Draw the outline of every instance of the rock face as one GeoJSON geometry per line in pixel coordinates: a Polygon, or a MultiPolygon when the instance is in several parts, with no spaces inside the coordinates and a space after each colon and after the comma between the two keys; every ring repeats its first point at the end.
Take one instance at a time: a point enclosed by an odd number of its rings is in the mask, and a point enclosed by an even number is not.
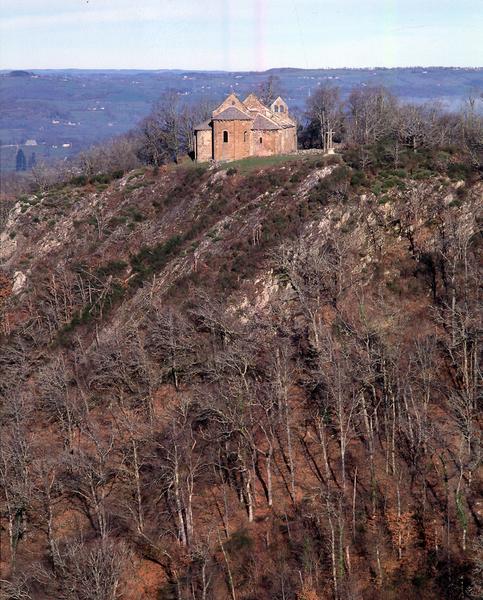
{"type": "Polygon", "coordinates": [[[477,178],[457,184],[436,171],[412,180],[411,173],[357,172],[339,159],[307,156],[241,170],[182,166],[132,172],[106,186],[65,186],[21,200],[12,210],[1,234],[0,299],[0,394],[5,405],[0,442],[2,557],[0,579],[8,579],[10,597],[60,598],[73,589],[77,597],[92,597],[101,578],[106,597],[115,598],[119,588],[127,600],[170,598],[293,598],[377,598],[395,588],[401,598],[454,598],[470,590],[481,504],[477,486],[478,474],[478,223],[483,186],[477,178]]]}
{"type": "Polygon", "coordinates": [[[19,293],[24,287],[27,280],[27,278],[25,274],[20,271],[15,271],[14,274],[14,280],[13,284],[12,291],[14,295],[19,293]]]}
{"type": "Polygon", "coordinates": [[[10,257],[14,252],[16,248],[17,244],[16,240],[10,238],[4,231],[0,236],[0,259],[4,260],[5,259],[10,257]]]}

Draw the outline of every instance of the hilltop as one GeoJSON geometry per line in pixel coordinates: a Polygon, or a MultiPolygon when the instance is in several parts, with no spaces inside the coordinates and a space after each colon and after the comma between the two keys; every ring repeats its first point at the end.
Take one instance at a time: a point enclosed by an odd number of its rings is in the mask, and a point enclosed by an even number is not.
{"type": "Polygon", "coordinates": [[[1,134],[3,171],[14,170],[16,146],[30,139],[36,139],[39,145],[36,151],[37,157],[51,160],[74,156],[91,145],[127,132],[149,114],[153,106],[166,91],[175,90],[182,100],[194,106],[204,102],[219,103],[231,89],[243,97],[257,89],[269,75],[279,80],[282,95],[292,108],[303,111],[306,98],[321,84],[330,83],[339,86],[345,98],[353,88],[363,88],[367,86],[384,86],[404,102],[440,102],[447,110],[458,110],[469,95],[483,88],[483,70],[475,68],[457,68],[419,67],[388,69],[374,67],[366,69],[272,69],[267,72],[224,72],[169,70],[150,71],[116,70],[35,70],[31,77],[9,77],[7,73],[0,74],[0,85],[2,96],[1,134]]]}
{"type": "Polygon", "coordinates": [[[0,392],[5,403],[0,465],[4,507],[2,513],[2,577],[9,580],[5,598],[87,598],[164,599],[227,599],[477,598],[480,590],[481,551],[476,535],[482,519],[478,408],[478,272],[480,245],[478,233],[483,185],[479,171],[455,155],[420,151],[399,169],[373,163],[362,171],[350,152],[334,157],[306,156],[254,159],[218,166],[181,164],[78,177],[45,190],[23,196],[2,207],[0,243],[0,392]]]}

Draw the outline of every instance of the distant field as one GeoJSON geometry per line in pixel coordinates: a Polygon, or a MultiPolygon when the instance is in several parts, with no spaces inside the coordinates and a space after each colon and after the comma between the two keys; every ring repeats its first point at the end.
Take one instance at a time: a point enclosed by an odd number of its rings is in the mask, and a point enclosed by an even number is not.
{"type": "Polygon", "coordinates": [[[10,171],[15,169],[16,163],[16,157],[18,149],[22,149],[28,162],[31,158],[32,153],[35,153],[35,158],[37,162],[44,160],[46,161],[55,160],[63,160],[77,153],[75,147],[63,148],[62,146],[52,147],[46,144],[38,145],[34,147],[21,144],[17,145],[3,146],[2,145],[0,159],[0,168],[3,171],[10,171]]]}
{"type": "MultiPolygon", "coordinates": [[[[415,102],[440,101],[450,110],[459,107],[469,93],[483,89],[483,69],[408,68],[404,69],[345,69],[323,70],[277,69],[262,73],[253,72],[125,71],[36,71],[30,76],[16,78],[0,71],[0,140],[3,145],[23,145],[27,139],[36,139],[38,157],[63,158],[70,156],[91,145],[128,131],[150,112],[152,106],[164,92],[170,89],[177,91],[185,102],[194,104],[201,101],[218,101],[232,89],[242,96],[258,88],[259,84],[270,74],[279,77],[281,90],[292,111],[301,111],[309,94],[321,83],[328,81],[340,87],[343,94],[348,94],[353,87],[373,84],[384,85],[402,99],[415,102]],[[71,144],[67,149],[62,149],[62,144],[71,144]]],[[[2,151],[1,169],[8,170],[14,168],[14,151],[4,147],[2,151]]]]}

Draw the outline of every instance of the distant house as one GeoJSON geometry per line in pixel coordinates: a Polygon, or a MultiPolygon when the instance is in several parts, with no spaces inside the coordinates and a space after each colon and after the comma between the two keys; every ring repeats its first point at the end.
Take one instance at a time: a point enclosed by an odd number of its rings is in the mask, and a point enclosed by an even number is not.
{"type": "Polygon", "coordinates": [[[36,146],[38,145],[36,140],[34,139],[29,139],[25,142],[25,146],[36,146]]]}
{"type": "Polygon", "coordinates": [[[297,130],[296,123],[289,114],[288,106],[280,96],[267,108],[254,94],[250,94],[242,103],[235,94],[230,94],[213,112],[211,118],[195,127],[195,159],[200,162],[211,160],[235,160],[253,156],[264,156],[290,153],[297,150],[297,130]]]}

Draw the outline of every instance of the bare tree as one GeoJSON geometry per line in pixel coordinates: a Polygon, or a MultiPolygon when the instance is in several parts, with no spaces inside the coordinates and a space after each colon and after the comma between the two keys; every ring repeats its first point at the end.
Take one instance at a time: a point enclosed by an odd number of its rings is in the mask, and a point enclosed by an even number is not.
{"type": "Polygon", "coordinates": [[[165,162],[178,161],[182,154],[186,154],[192,147],[193,142],[192,135],[194,125],[199,116],[198,112],[181,103],[178,93],[172,90],[165,93],[155,106],[151,114],[141,123],[140,130],[141,146],[138,151],[141,160],[159,166],[165,162]]]}
{"type": "Polygon", "coordinates": [[[57,571],[50,579],[50,585],[56,590],[57,598],[64,600],[115,600],[122,597],[123,593],[122,584],[123,576],[128,574],[131,563],[131,553],[122,541],[107,538],[89,544],[82,540],[66,540],[59,550],[59,556],[60,560],[57,571]]]}
{"type": "Polygon", "coordinates": [[[280,78],[274,75],[270,75],[270,76],[260,83],[258,87],[258,95],[261,102],[266,106],[270,106],[274,101],[281,93],[281,89],[280,78]]]}
{"type": "Polygon", "coordinates": [[[360,147],[362,153],[362,168],[367,167],[368,155],[367,150],[369,146],[388,136],[392,135],[396,132],[397,99],[383,87],[369,87],[359,88],[352,91],[348,100],[349,115],[348,124],[348,138],[350,142],[360,147]]]}
{"type": "Polygon", "coordinates": [[[161,489],[161,495],[165,498],[176,525],[176,535],[183,546],[189,546],[193,543],[195,534],[193,516],[193,507],[194,487],[202,465],[200,457],[197,452],[197,441],[193,433],[191,418],[191,407],[189,402],[181,402],[171,413],[166,435],[162,437],[156,442],[159,452],[159,482],[161,489]]]}
{"type": "Polygon", "coordinates": [[[339,236],[335,234],[325,239],[323,244],[312,244],[309,239],[301,238],[292,243],[283,246],[274,258],[275,268],[279,277],[288,283],[295,293],[298,302],[307,319],[311,341],[317,351],[319,347],[319,332],[323,306],[332,304],[336,308],[338,299],[350,282],[350,270],[342,268],[342,264],[348,255],[349,248],[347,243],[339,236]]]}
{"type": "Polygon", "coordinates": [[[27,429],[29,408],[24,397],[16,394],[10,398],[7,409],[10,423],[3,431],[0,442],[0,491],[2,495],[7,519],[7,526],[10,554],[10,565],[14,571],[17,550],[20,540],[27,538],[29,513],[32,508],[31,503],[33,492],[33,484],[31,476],[32,454],[31,440],[27,429]]]}
{"type": "Polygon", "coordinates": [[[28,174],[35,190],[41,193],[45,193],[47,189],[51,187],[58,182],[66,179],[66,169],[61,164],[53,165],[42,160],[36,163],[31,169],[28,174]]]}
{"type": "Polygon", "coordinates": [[[483,150],[483,117],[481,113],[481,106],[483,103],[483,97],[481,94],[471,93],[465,103],[462,111],[460,124],[462,141],[465,148],[469,153],[475,164],[481,165],[483,150]]]}
{"type": "Polygon", "coordinates": [[[43,403],[43,407],[51,419],[59,424],[64,440],[64,446],[72,450],[74,443],[74,436],[84,415],[83,406],[77,400],[77,394],[71,383],[73,376],[69,369],[63,356],[60,356],[40,371],[38,382],[39,395],[43,403]]]}
{"type": "Polygon", "coordinates": [[[82,366],[86,373],[86,385],[91,393],[102,393],[104,398],[122,406],[127,405],[137,406],[145,408],[148,415],[152,415],[152,391],[157,379],[157,374],[152,368],[144,352],[143,344],[138,331],[134,328],[127,328],[123,330],[116,330],[107,338],[101,342],[85,356],[82,366]]]}
{"type": "Polygon", "coordinates": [[[0,600],[35,600],[27,574],[23,573],[9,580],[0,579],[0,600]]]}
{"type": "Polygon", "coordinates": [[[140,535],[144,535],[145,525],[145,506],[143,472],[143,468],[150,464],[150,457],[146,448],[150,446],[151,438],[150,431],[144,422],[138,420],[134,414],[120,407],[120,414],[115,416],[120,432],[120,436],[124,441],[120,448],[121,459],[120,472],[120,477],[126,480],[128,492],[128,498],[126,502],[127,509],[134,519],[137,531],[140,535]]]}
{"type": "Polygon", "coordinates": [[[93,449],[80,451],[73,454],[69,454],[65,461],[66,468],[62,477],[62,483],[73,498],[79,501],[81,510],[90,520],[93,528],[102,540],[106,540],[109,533],[109,516],[107,504],[107,500],[116,482],[116,471],[113,464],[114,444],[114,438],[112,434],[108,440],[102,440],[96,431],[89,427],[86,433],[93,449]]]}
{"type": "Polygon", "coordinates": [[[194,376],[199,368],[200,359],[199,355],[200,351],[193,325],[183,316],[173,309],[167,309],[163,311],[154,310],[147,314],[145,321],[148,331],[146,342],[146,347],[158,364],[160,379],[166,379],[171,380],[177,390],[183,378],[194,376]]]}
{"type": "Polygon", "coordinates": [[[326,143],[327,135],[332,132],[340,135],[343,120],[342,103],[339,88],[329,84],[325,84],[318,87],[309,97],[307,103],[307,118],[317,126],[319,133],[319,140],[320,146],[327,150],[326,143]]]}

